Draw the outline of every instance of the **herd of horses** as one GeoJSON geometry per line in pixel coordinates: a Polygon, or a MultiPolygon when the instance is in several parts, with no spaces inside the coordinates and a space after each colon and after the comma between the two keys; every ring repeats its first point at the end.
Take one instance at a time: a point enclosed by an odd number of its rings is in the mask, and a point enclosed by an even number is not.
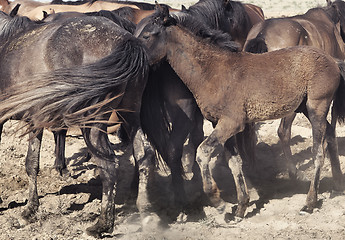
{"type": "Polygon", "coordinates": [[[290,146],[291,128],[296,113],[303,113],[311,123],[313,138],[312,152],[315,169],[303,210],[311,213],[316,206],[321,168],[327,153],[330,159],[335,190],[344,191],[344,180],[340,165],[335,131],[336,121],[343,122],[345,118],[345,1],[328,1],[326,6],[311,9],[301,16],[265,19],[263,12],[258,6],[227,0],[201,0],[188,8],[174,9],[166,5],[121,1],[62,2],[42,3],[29,0],[0,0],[0,88],[0,130],[8,119],[23,120],[26,134],[30,134],[25,166],[29,179],[29,199],[22,216],[31,222],[38,208],[37,178],[43,129],[54,131],[56,160],[55,167],[60,172],[66,167],[64,151],[67,128],[79,127],[89,151],[97,163],[102,181],[102,207],[97,223],[86,230],[89,235],[98,236],[113,230],[115,217],[115,200],[119,161],[109,140],[107,130],[110,125],[120,122],[119,135],[124,144],[133,144],[133,154],[139,173],[137,204],[144,225],[154,214],[149,192],[157,160],[162,158],[170,169],[176,210],[188,213],[190,205],[183,187],[184,175],[182,164],[183,148],[188,147],[192,152],[186,160],[199,166],[203,187],[202,204],[218,204],[217,186],[212,176],[210,160],[221,155],[230,167],[236,186],[238,205],[235,215],[243,219],[250,200],[242,164],[251,165],[255,172],[255,122],[282,118],[278,131],[290,177],[297,178],[301,176],[293,162],[290,146]],[[205,138],[203,130],[203,119],[210,121],[215,129],[205,138]],[[326,118],[331,106],[332,122],[326,118]]]}

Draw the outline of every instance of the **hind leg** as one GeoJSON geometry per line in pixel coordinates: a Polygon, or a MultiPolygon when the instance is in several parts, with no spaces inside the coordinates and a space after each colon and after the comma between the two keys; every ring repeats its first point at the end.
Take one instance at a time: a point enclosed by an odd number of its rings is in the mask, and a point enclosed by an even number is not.
{"type": "Polygon", "coordinates": [[[256,169],[255,152],[256,141],[255,124],[253,123],[249,123],[251,124],[246,124],[245,129],[241,132],[237,134],[236,135],[236,140],[238,148],[238,150],[243,160],[243,163],[249,166],[249,170],[253,171],[254,170],[256,169]]]}
{"type": "Polygon", "coordinates": [[[296,117],[296,113],[292,113],[292,114],[282,118],[278,129],[278,135],[280,139],[283,152],[286,162],[290,178],[295,179],[297,178],[297,169],[295,164],[292,159],[291,146],[290,139],[291,141],[291,131],[292,123],[296,117]]]}
{"type": "Polygon", "coordinates": [[[56,158],[54,163],[54,167],[62,176],[62,171],[67,168],[66,167],[65,150],[65,142],[66,138],[67,130],[62,130],[58,131],[53,131],[55,143],[55,154],[56,158]]]}
{"type": "Polygon", "coordinates": [[[96,224],[86,229],[87,233],[93,236],[98,237],[104,232],[111,232],[113,231],[115,216],[115,197],[116,191],[117,173],[119,165],[118,159],[117,159],[111,146],[111,144],[106,133],[106,124],[96,124],[90,128],[83,128],[82,133],[87,146],[94,158],[100,171],[100,176],[102,183],[102,202],[100,215],[96,224]]]}
{"type": "Polygon", "coordinates": [[[335,134],[335,130],[333,126],[327,122],[326,136],[327,142],[327,148],[329,155],[331,164],[333,180],[334,182],[334,189],[338,191],[343,191],[344,189],[344,181],[343,176],[340,165],[338,150],[338,146],[335,134]]]}
{"type": "Polygon", "coordinates": [[[39,165],[40,151],[41,144],[43,132],[43,129],[37,133],[29,133],[29,143],[28,150],[25,163],[26,171],[28,175],[29,181],[28,185],[29,191],[29,197],[28,202],[25,209],[22,213],[22,217],[28,221],[32,221],[34,214],[38,211],[39,203],[37,189],[37,177],[39,169],[39,165]]]}
{"type": "Polygon", "coordinates": [[[317,203],[317,198],[319,187],[320,176],[321,172],[321,168],[324,162],[326,147],[325,135],[326,135],[327,122],[326,117],[328,108],[325,103],[316,101],[312,106],[316,106],[313,108],[307,105],[308,113],[304,112],[304,113],[308,118],[312,126],[313,142],[312,152],[313,154],[314,168],[315,168],[313,177],[311,180],[310,187],[307,195],[306,204],[302,209],[302,211],[312,212],[315,207],[316,207],[317,203]]]}

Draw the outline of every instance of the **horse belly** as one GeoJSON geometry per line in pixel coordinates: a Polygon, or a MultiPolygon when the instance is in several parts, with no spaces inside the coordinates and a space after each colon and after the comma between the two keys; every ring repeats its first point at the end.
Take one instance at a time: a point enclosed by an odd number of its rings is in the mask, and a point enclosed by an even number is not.
{"type": "Polygon", "coordinates": [[[274,119],[278,119],[286,116],[298,109],[302,102],[305,96],[301,95],[289,101],[284,101],[284,99],[280,99],[281,101],[277,100],[265,101],[258,102],[256,101],[252,101],[247,102],[245,107],[246,109],[246,117],[248,122],[254,122],[274,119]]]}

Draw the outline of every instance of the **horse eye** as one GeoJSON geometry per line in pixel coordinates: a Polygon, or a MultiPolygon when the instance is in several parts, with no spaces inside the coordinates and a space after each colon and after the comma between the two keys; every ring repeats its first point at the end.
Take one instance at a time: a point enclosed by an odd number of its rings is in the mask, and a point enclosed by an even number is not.
{"type": "Polygon", "coordinates": [[[150,34],[146,32],[147,33],[144,33],[142,37],[145,39],[146,39],[150,38],[150,34]]]}

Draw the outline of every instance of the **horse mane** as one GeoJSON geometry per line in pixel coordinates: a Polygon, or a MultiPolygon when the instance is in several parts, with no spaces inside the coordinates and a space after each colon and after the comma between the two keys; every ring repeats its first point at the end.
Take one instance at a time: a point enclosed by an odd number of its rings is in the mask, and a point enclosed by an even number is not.
{"type": "Polygon", "coordinates": [[[95,12],[91,12],[85,13],[85,15],[90,16],[100,16],[105,17],[116,23],[118,25],[123,28],[129,32],[133,34],[136,27],[135,24],[118,14],[114,13],[114,11],[100,10],[102,11],[95,12]]]}
{"type": "Polygon", "coordinates": [[[223,10],[222,12],[223,4],[222,6],[222,1],[218,0],[201,0],[191,6],[187,9],[183,9],[182,12],[185,12],[190,14],[197,18],[202,19],[208,23],[211,27],[219,29],[217,28],[221,27],[219,25],[219,19],[221,19],[224,14],[223,10]]]}
{"type": "Polygon", "coordinates": [[[81,5],[89,2],[91,0],[84,0],[70,1],[56,0],[52,0],[50,4],[63,5],[81,5]]]}
{"type": "Polygon", "coordinates": [[[250,27],[249,24],[250,24],[250,20],[246,11],[243,4],[241,2],[233,1],[227,1],[225,8],[229,13],[230,17],[230,23],[232,27],[232,28],[236,28],[241,27],[241,28],[246,27],[244,28],[250,27]]]}
{"type": "Polygon", "coordinates": [[[117,15],[121,17],[126,19],[130,19],[131,17],[134,13],[135,9],[130,7],[123,7],[110,11],[117,15]]]}
{"type": "Polygon", "coordinates": [[[11,37],[18,34],[31,27],[37,26],[37,23],[36,23],[32,21],[28,18],[24,16],[23,17],[19,16],[13,17],[13,18],[9,16],[5,13],[1,11],[0,12],[0,41],[5,41],[9,39],[11,37]]]}
{"type": "Polygon", "coordinates": [[[224,32],[220,30],[213,29],[204,24],[202,21],[197,18],[196,18],[189,14],[177,14],[179,15],[174,15],[173,17],[181,27],[188,30],[194,34],[195,35],[200,37],[221,48],[229,50],[233,52],[237,52],[240,50],[240,46],[235,42],[234,42],[229,34],[224,32]]]}

